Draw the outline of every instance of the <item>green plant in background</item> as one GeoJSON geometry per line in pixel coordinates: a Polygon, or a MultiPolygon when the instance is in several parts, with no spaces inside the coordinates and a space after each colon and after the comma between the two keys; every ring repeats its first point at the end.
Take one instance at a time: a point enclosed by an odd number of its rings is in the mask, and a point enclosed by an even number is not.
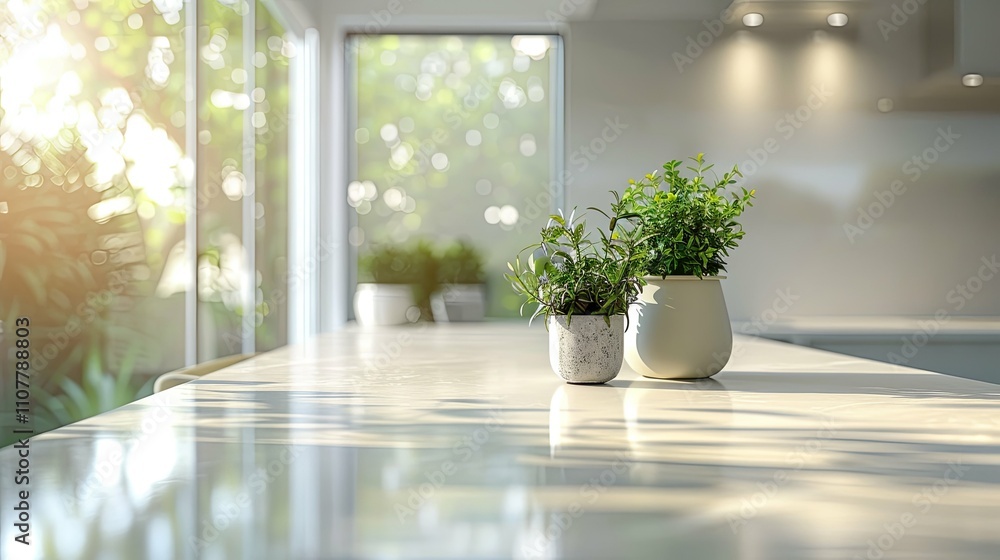
{"type": "MultiPolygon", "coordinates": [[[[110,359],[92,361],[113,344],[135,345],[142,334],[125,329],[112,330],[111,318],[114,307],[128,305],[131,296],[142,293],[146,286],[132,277],[145,271],[139,265],[146,256],[139,220],[134,211],[98,222],[87,213],[103,200],[117,196],[134,196],[135,192],[126,182],[100,192],[85,186],[85,179],[92,168],[75,146],[70,149],[72,165],[66,165],[50,154],[36,170],[40,182],[32,187],[6,180],[0,183],[0,199],[9,211],[0,215],[0,325],[14,326],[18,316],[30,319],[33,351],[31,361],[33,392],[39,408],[34,427],[37,434],[106,410],[100,407],[110,401],[90,391],[98,385],[86,382],[85,375],[114,385],[118,365],[110,359]],[[59,408],[53,399],[66,396],[65,388],[75,388],[73,400],[89,400],[89,404],[67,409],[91,411],[85,416],[45,414],[50,407],[59,408]],[[84,361],[100,364],[103,370],[84,369],[84,361]]],[[[0,336],[0,380],[7,386],[13,383],[13,361],[9,361],[13,330],[0,336]]],[[[144,395],[129,374],[121,388],[124,404],[144,395]]],[[[7,445],[18,439],[11,434],[0,435],[0,445],[7,445]]],[[[21,153],[40,153],[24,146],[21,153]]]]}
{"type": "MultiPolygon", "coordinates": [[[[4,90],[0,107],[0,136],[21,139],[0,145],[0,322],[11,324],[19,315],[31,318],[34,378],[40,412],[48,409],[46,424],[39,417],[36,432],[72,422],[149,394],[150,377],[182,365],[184,316],[175,311],[184,288],[184,267],[169,267],[172,258],[184,256],[185,222],[195,218],[186,204],[187,196],[183,149],[189,125],[202,130],[197,153],[199,188],[197,202],[200,241],[241,230],[239,202],[226,187],[246,179],[240,162],[250,148],[258,161],[255,179],[258,207],[255,217],[258,287],[263,294],[286,293],[289,61],[293,48],[263,3],[256,2],[255,30],[245,37],[242,32],[247,5],[215,2],[180,3],[163,10],[141,3],[96,0],[87,5],[28,0],[16,11],[0,1],[0,20],[8,24],[0,45],[0,70],[40,68],[22,87],[4,90]],[[211,55],[199,59],[198,71],[207,91],[243,91],[250,61],[242,59],[245,46],[254,46],[253,130],[243,128],[244,112],[200,98],[197,126],[185,119],[185,78],[197,70],[186,66],[186,11],[198,10],[198,51],[212,47],[211,55]],[[110,48],[87,48],[83,59],[68,56],[65,49],[103,42],[110,48]],[[252,132],[255,140],[243,146],[247,132],[252,132]]],[[[284,342],[286,307],[269,296],[255,307],[257,350],[272,348],[284,342]]],[[[198,305],[209,307],[229,334],[242,332],[243,302],[201,301],[198,305]]],[[[212,349],[213,330],[200,329],[200,343],[212,349]]],[[[0,366],[0,381],[9,386],[11,370],[0,366]]],[[[12,342],[0,332],[0,354],[12,342]]]]}
{"type": "Polygon", "coordinates": [[[418,240],[411,245],[409,249],[415,299],[422,318],[433,321],[430,299],[433,292],[437,290],[438,284],[438,259],[437,252],[432,244],[426,240],[418,240]]]}
{"type": "Polygon", "coordinates": [[[156,378],[137,379],[133,377],[137,347],[133,346],[114,375],[105,373],[107,366],[102,363],[102,352],[99,344],[91,343],[86,352],[79,382],[70,377],[62,377],[51,392],[44,389],[38,389],[36,397],[40,405],[37,414],[36,431],[47,431],[130,403],[138,398],[152,393],[152,385],[156,378]]]}
{"type": "Polygon", "coordinates": [[[413,286],[414,298],[421,313],[421,317],[429,320],[432,316],[430,308],[430,296],[437,288],[438,263],[436,252],[432,244],[425,240],[420,240],[405,246],[379,245],[373,246],[366,252],[359,256],[359,282],[371,282],[379,284],[404,284],[413,286]]]}
{"type": "Polygon", "coordinates": [[[637,181],[629,180],[629,186],[613,207],[617,213],[630,212],[638,215],[648,236],[644,244],[647,260],[645,274],[664,277],[684,275],[701,277],[716,275],[725,270],[729,250],[737,247],[745,232],[737,219],[747,207],[751,206],[755,191],[741,188],[739,192],[726,192],[741,174],[736,166],[714,182],[706,181],[705,174],[714,166],[705,164],[704,153],[690,159],[695,165],[686,168],[694,172],[694,177],[683,177],[679,168],[682,162],[675,159],[663,165],[663,173],[654,172],[637,181]]]}
{"type": "Polygon", "coordinates": [[[538,305],[531,317],[563,315],[605,315],[610,325],[610,316],[626,313],[629,305],[635,302],[644,284],[642,273],[646,261],[643,246],[646,237],[641,226],[630,228],[624,227],[636,214],[622,213],[611,217],[608,232],[598,229],[602,239],[598,242],[591,241],[584,221],[574,222],[574,213],[567,220],[561,215],[551,215],[547,226],[541,231],[541,241],[524,249],[533,251],[524,264],[518,256],[513,263],[507,262],[512,274],[504,274],[516,293],[527,298],[521,309],[522,315],[526,304],[538,305]],[[542,256],[535,258],[535,250],[540,250],[542,256]]]}
{"type": "Polygon", "coordinates": [[[378,245],[372,247],[359,257],[359,282],[366,282],[384,284],[410,284],[414,283],[412,255],[408,249],[389,245],[378,245]]]}
{"type": "Polygon", "coordinates": [[[445,247],[441,252],[438,258],[438,279],[441,284],[480,284],[484,282],[484,259],[482,253],[473,245],[465,241],[459,241],[445,247]]]}

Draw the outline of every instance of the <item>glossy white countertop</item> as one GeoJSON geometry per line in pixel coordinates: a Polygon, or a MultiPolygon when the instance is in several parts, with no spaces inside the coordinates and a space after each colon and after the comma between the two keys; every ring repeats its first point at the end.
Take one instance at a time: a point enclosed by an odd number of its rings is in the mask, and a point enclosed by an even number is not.
{"type": "Polygon", "coordinates": [[[125,407],[35,438],[31,444],[32,547],[14,543],[11,516],[15,449],[0,450],[2,505],[0,556],[5,559],[244,559],[539,558],[760,560],[885,558],[1000,559],[1000,393],[997,386],[762,340],[737,337],[734,359],[713,381],[673,382],[641,378],[627,368],[607,386],[567,386],[549,370],[545,330],[503,323],[462,326],[425,325],[365,332],[354,328],[261,356],[125,407]]]}

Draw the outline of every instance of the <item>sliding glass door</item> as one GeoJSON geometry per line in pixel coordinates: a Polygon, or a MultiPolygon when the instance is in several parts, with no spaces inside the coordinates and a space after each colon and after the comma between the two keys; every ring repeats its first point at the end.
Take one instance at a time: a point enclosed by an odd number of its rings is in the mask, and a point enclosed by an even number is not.
{"type": "Polygon", "coordinates": [[[119,406],[149,393],[156,375],[201,361],[233,354],[268,350],[287,343],[289,328],[289,202],[294,123],[290,116],[298,95],[291,78],[303,41],[283,28],[281,17],[260,2],[211,0],[151,2],[17,0],[0,5],[4,31],[0,51],[0,345],[3,382],[13,385],[16,323],[22,317],[30,323],[36,430],[43,431],[119,406]]]}

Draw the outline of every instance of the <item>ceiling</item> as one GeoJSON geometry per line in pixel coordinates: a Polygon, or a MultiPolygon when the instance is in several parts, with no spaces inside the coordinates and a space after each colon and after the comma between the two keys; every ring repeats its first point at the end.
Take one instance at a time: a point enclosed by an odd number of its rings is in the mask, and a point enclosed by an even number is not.
{"type": "Polygon", "coordinates": [[[716,18],[731,4],[733,0],[595,0],[596,6],[591,19],[598,20],[689,20],[711,18],[716,18]]]}
{"type": "Polygon", "coordinates": [[[402,7],[401,15],[405,17],[443,16],[460,17],[487,15],[529,21],[549,21],[554,13],[568,21],[605,20],[693,20],[717,17],[731,4],[733,0],[505,0],[497,2],[489,0],[304,0],[305,5],[311,3],[334,7],[339,14],[347,16],[369,16],[374,12],[384,11],[394,1],[402,7]]]}

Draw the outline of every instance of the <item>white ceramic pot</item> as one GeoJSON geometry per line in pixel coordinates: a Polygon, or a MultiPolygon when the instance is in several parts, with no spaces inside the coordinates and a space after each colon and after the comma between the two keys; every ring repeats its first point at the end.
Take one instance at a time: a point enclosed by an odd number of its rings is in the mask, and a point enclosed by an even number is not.
{"type": "Polygon", "coordinates": [[[694,276],[656,277],[646,276],[646,284],[637,303],[631,307],[629,327],[625,337],[625,359],[632,369],[647,377],[667,379],[694,379],[711,377],[720,371],[728,362],[732,349],[732,331],[721,283],[722,276],[698,278],[694,276]]]}
{"type": "Polygon", "coordinates": [[[416,306],[412,286],[405,284],[388,284],[362,283],[357,285],[354,300],[355,317],[359,325],[368,326],[382,326],[404,324],[419,319],[419,311],[416,306]]]}
{"type": "Polygon", "coordinates": [[[555,373],[569,383],[582,384],[596,384],[605,383],[615,378],[622,367],[624,347],[624,315],[611,316],[609,326],[605,316],[574,315],[568,322],[566,316],[553,316],[548,318],[550,364],[555,373]]]}
{"type": "Polygon", "coordinates": [[[431,296],[431,307],[435,322],[456,322],[483,321],[485,316],[485,286],[481,284],[447,284],[431,296]]]}

